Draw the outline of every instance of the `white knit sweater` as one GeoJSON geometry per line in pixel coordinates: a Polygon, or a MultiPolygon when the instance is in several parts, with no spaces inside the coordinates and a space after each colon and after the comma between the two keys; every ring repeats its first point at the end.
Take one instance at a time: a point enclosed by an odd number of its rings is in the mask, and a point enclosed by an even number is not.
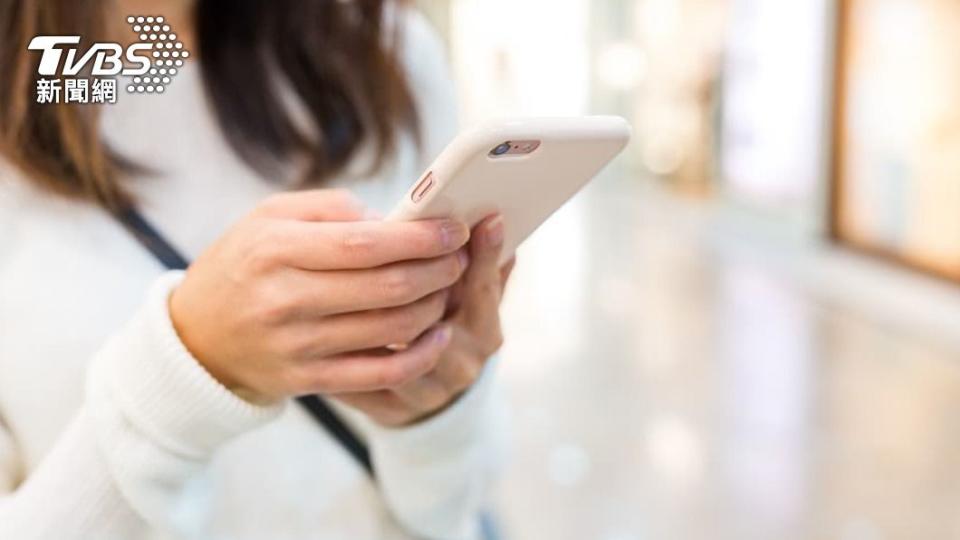
{"type": "MultiPolygon", "coordinates": [[[[242,401],[211,378],[177,339],[166,310],[166,298],[182,275],[168,272],[99,209],[43,194],[30,187],[10,167],[0,167],[0,540],[185,538],[208,539],[289,539],[474,538],[486,483],[498,453],[494,427],[497,401],[490,397],[490,369],[476,386],[449,411],[423,424],[399,431],[380,428],[352,410],[344,413],[370,444],[380,481],[375,487],[342,449],[298,405],[264,408],[242,401]]],[[[233,222],[278,188],[246,168],[227,146],[204,98],[197,66],[186,65],[163,95],[125,95],[105,112],[104,137],[122,154],[161,173],[134,181],[145,214],[184,252],[194,258],[233,222]]],[[[435,155],[455,132],[454,97],[440,42],[419,14],[403,15],[405,39],[403,54],[425,128],[426,156],[435,155]]],[[[424,162],[409,143],[404,143],[394,167],[379,178],[344,178],[334,183],[352,189],[372,206],[387,211],[419,173],[424,162]]]]}

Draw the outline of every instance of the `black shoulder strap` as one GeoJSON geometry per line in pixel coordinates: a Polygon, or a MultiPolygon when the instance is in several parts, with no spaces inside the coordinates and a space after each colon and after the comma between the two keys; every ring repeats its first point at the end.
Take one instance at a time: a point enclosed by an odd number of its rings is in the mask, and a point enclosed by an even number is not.
{"type": "MultiPolygon", "coordinates": [[[[320,396],[311,395],[298,398],[300,405],[333,437],[337,440],[340,444],[371,477],[375,479],[375,471],[367,447],[350,428],[320,396]]],[[[137,240],[148,251],[169,270],[182,270],[188,267],[189,263],[141,213],[133,207],[114,214],[118,220],[137,240]]]]}

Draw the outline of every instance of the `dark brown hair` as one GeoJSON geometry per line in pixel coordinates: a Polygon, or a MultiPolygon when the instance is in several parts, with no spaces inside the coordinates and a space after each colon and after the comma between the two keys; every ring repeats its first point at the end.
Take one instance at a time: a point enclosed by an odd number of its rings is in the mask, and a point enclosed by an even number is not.
{"type": "MultiPolygon", "coordinates": [[[[400,131],[418,135],[416,110],[396,53],[398,25],[384,23],[385,0],[196,0],[194,15],[199,61],[208,98],[229,143],[247,163],[268,176],[276,165],[302,155],[310,163],[304,182],[319,183],[342,170],[362,144],[373,144],[378,167],[394,149],[400,131]],[[283,95],[290,91],[306,109],[310,122],[306,131],[292,117],[283,95]]],[[[26,49],[31,38],[42,34],[81,35],[85,44],[106,38],[107,17],[127,15],[108,13],[108,0],[0,0],[0,155],[22,169],[30,179],[47,190],[116,208],[130,201],[120,179],[135,167],[106,147],[99,137],[96,105],[36,104],[35,93],[39,55],[26,49]]]]}

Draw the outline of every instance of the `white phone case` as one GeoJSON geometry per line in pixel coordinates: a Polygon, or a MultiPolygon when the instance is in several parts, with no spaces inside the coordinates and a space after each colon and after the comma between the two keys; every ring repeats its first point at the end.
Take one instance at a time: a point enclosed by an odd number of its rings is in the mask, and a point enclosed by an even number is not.
{"type": "Polygon", "coordinates": [[[457,137],[413,186],[387,219],[401,221],[454,217],[473,226],[497,211],[504,217],[505,240],[502,261],[508,260],[519,245],[556,211],[592,179],[625,148],[631,134],[631,127],[623,118],[609,116],[529,119],[505,122],[468,132],[457,137]],[[539,147],[529,154],[493,157],[490,150],[507,141],[540,141],[539,147]]]}

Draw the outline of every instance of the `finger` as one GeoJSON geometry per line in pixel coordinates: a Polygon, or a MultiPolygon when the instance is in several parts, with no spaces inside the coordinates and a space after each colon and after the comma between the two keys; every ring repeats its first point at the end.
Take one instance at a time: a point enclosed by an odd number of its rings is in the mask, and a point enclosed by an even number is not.
{"type": "Polygon", "coordinates": [[[463,281],[458,281],[448,289],[447,309],[444,316],[448,318],[455,316],[459,311],[462,305],[464,293],[463,290],[463,281]]]}
{"type": "Polygon", "coordinates": [[[477,381],[481,374],[488,357],[477,344],[475,338],[461,328],[454,326],[451,343],[434,370],[427,374],[395,389],[396,395],[410,408],[423,414],[434,414],[454,401],[477,381]]]}
{"type": "MultiPolygon", "coordinates": [[[[450,391],[441,380],[431,374],[427,374],[393,390],[394,394],[410,409],[416,412],[420,416],[439,411],[455,398],[456,393],[450,391]]],[[[444,364],[447,359],[442,359],[440,365],[444,364]]]]}
{"type": "Polygon", "coordinates": [[[450,287],[460,280],[467,267],[465,259],[457,255],[448,255],[439,258],[396,263],[387,266],[371,269],[319,273],[294,270],[284,274],[280,285],[269,292],[273,296],[281,295],[281,305],[296,304],[295,317],[313,320],[317,317],[403,306],[421,299],[433,293],[450,287]]]}
{"type": "Polygon", "coordinates": [[[471,258],[470,265],[464,276],[464,293],[462,309],[456,314],[453,320],[464,327],[485,343],[489,343],[491,351],[499,348],[502,338],[500,329],[499,308],[503,290],[499,261],[504,237],[503,222],[499,215],[484,221],[475,230],[470,246],[471,258]]]}
{"type": "Polygon", "coordinates": [[[259,205],[254,212],[262,217],[311,221],[357,221],[365,219],[370,213],[366,208],[362,201],[346,189],[324,189],[307,191],[278,193],[267,198],[259,205]]]}
{"type": "Polygon", "coordinates": [[[450,325],[440,325],[425,334],[405,350],[398,352],[359,353],[321,360],[299,366],[292,375],[296,385],[300,387],[303,395],[314,393],[340,393],[365,392],[395,388],[407,383],[434,369],[439,359],[450,343],[452,331],[450,325]]]}
{"type": "Polygon", "coordinates": [[[500,281],[499,266],[499,259],[502,251],[505,233],[503,218],[499,214],[483,220],[474,230],[473,239],[470,243],[471,268],[467,276],[469,285],[482,286],[494,279],[498,282],[500,281]]]}
{"type": "Polygon", "coordinates": [[[516,257],[514,256],[509,259],[500,269],[501,285],[504,290],[514,270],[516,263],[516,257]]]}
{"type": "Polygon", "coordinates": [[[278,244],[275,249],[280,263],[296,268],[319,271],[332,270],[374,268],[396,262],[434,258],[455,252],[469,240],[470,232],[464,223],[454,220],[428,220],[415,222],[381,222],[377,221],[324,223],[288,222],[274,239],[278,244]]]}
{"type": "Polygon", "coordinates": [[[294,341],[304,343],[303,347],[305,359],[312,360],[350,352],[376,349],[396,344],[408,344],[413,342],[442,319],[446,302],[446,291],[439,291],[409,305],[381,310],[352,313],[325,318],[321,325],[301,323],[295,328],[299,335],[294,341]]]}
{"type": "Polygon", "coordinates": [[[433,371],[424,378],[429,378],[443,386],[449,394],[457,395],[465,391],[475,383],[480,376],[488,358],[477,344],[474,338],[467,332],[455,326],[451,344],[441,361],[433,371]]]}

